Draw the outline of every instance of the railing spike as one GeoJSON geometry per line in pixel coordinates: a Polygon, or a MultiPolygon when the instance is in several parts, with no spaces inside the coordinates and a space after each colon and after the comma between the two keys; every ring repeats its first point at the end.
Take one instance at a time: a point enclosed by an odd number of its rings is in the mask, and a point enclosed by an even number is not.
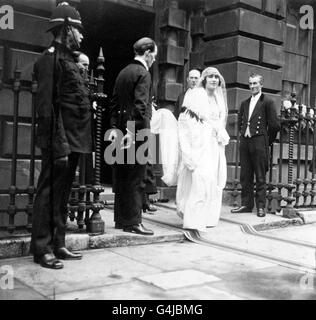
{"type": "Polygon", "coordinates": [[[99,53],[99,57],[100,57],[104,58],[103,51],[102,47],[100,47],[99,53]]]}

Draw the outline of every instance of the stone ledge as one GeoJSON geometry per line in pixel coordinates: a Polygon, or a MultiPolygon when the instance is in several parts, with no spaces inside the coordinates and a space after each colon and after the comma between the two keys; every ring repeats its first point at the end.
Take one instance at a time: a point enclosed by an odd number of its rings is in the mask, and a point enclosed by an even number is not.
{"type": "MultiPolygon", "coordinates": [[[[71,250],[78,251],[93,249],[139,245],[166,242],[180,242],[185,240],[184,236],[181,231],[175,231],[171,228],[167,230],[155,225],[150,224],[150,228],[154,229],[156,235],[150,236],[145,236],[136,234],[126,233],[120,230],[114,229],[106,230],[106,233],[99,235],[95,235],[72,233],[66,235],[66,246],[71,250]]],[[[0,259],[19,257],[30,255],[30,246],[31,236],[26,236],[20,237],[16,236],[14,237],[0,240],[0,259]]],[[[77,231],[81,233],[85,231],[77,231]]]]}
{"type": "Polygon", "coordinates": [[[176,242],[183,241],[184,237],[182,233],[177,234],[173,234],[152,236],[145,236],[134,234],[136,235],[111,235],[107,234],[96,236],[90,237],[89,242],[89,249],[96,249],[103,248],[118,247],[136,245],[140,245],[156,243],[167,242],[176,242]]]}
{"type": "Polygon", "coordinates": [[[316,221],[316,211],[309,211],[305,210],[307,211],[298,211],[297,213],[298,215],[302,220],[304,224],[315,223],[316,221]]]}

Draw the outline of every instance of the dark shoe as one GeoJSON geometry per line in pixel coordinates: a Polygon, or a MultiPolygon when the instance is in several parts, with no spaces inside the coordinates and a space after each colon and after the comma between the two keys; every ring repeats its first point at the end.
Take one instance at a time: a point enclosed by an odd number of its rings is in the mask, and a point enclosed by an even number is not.
{"type": "Polygon", "coordinates": [[[263,208],[259,208],[257,212],[257,216],[260,217],[265,217],[266,213],[265,215],[265,210],[263,208]]]}
{"type": "Polygon", "coordinates": [[[143,212],[146,212],[148,210],[150,215],[151,214],[153,214],[150,212],[154,212],[157,211],[157,207],[154,207],[156,206],[149,204],[145,204],[147,205],[143,205],[143,212]]]}
{"type": "Polygon", "coordinates": [[[41,256],[34,256],[34,262],[41,265],[43,267],[53,269],[61,269],[63,268],[63,264],[61,261],[57,260],[54,254],[52,253],[48,253],[41,256]]]}
{"type": "Polygon", "coordinates": [[[231,213],[248,213],[246,212],[251,213],[252,211],[252,209],[248,208],[250,207],[245,206],[242,206],[235,208],[231,210],[231,213]]]}
{"type": "Polygon", "coordinates": [[[54,251],[55,255],[58,259],[67,260],[78,260],[82,259],[82,255],[83,254],[79,253],[70,252],[67,248],[63,247],[61,248],[59,248],[54,251]]]}
{"type": "Polygon", "coordinates": [[[123,225],[121,223],[115,222],[115,229],[123,229],[123,225]]]}
{"type": "Polygon", "coordinates": [[[128,232],[139,234],[146,235],[153,235],[154,233],[153,231],[146,228],[141,224],[136,224],[138,225],[134,225],[128,226],[123,228],[123,231],[128,232]]]}

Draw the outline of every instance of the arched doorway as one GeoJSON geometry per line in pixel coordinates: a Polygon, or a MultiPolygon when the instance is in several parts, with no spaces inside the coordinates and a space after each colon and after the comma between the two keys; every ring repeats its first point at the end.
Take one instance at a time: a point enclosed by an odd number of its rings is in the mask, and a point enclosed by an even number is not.
{"type": "MultiPolygon", "coordinates": [[[[132,46],[134,42],[138,39],[145,36],[153,37],[155,17],[153,8],[133,4],[128,1],[82,0],[78,8],[81,13],[82,20],[84,24],[84,38],[81,50],[90,57],[91,68],[95,69],[95,65],[100,47],[102,47],[105,60],[105,93],[108,95],[107,104],[109,103],[113,89],[116,77],[121,69],[125,67],[134,57],[132,46]]],[[[112,169],[102,160],[101,175],[101,182],[105,184],[112,184],[112,169]]],[[[106,108],[103,117],[103,133],[109,128],[109,117],[106,108]]],[[[103,141],[103,152],[107,144],[103,141]]]]}

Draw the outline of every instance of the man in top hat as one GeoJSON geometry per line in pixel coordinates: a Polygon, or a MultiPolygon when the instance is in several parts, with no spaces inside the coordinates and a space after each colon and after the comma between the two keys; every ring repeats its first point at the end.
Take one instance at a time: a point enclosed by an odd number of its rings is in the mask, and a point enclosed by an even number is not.
{"type": "Polygon", "coordinates": [[[143,198],[145,185],[144,181],[146,173],[146,163],[140,163],[135,156],[135,163],[126,163],[128,152],[136,155],[138,148],[142,145],[142,141],[137,141],[137,134],[142,130],[147,129],[150,135],[150,121],[152,113],[151,98],[151,77],[149,70],[155,60],[157,53],[157,45],[151,38],[142,38],[133,45],[135,56],[134,60],[120,72],[116,79],[111,102],[111,125],[113,129],[110,135],[110,139],[118,139],[118,130],[124,134],[121,144],[126,152],[124,164],[114,164],[115,202],[114,212],[115,228],[122,228],[127,232],[131,232],[146,235],[153,235],[153,231],[149,230],[142,225],[142,216],[143,198]]]}
{"type": "Polygon", "coordinates": [[[83,38],[81,18],[75,8],[64,2],[55,7],[49,22],[49,31],[54,35],[53,43],[41,56],[35,64],[34,71],[38,86],[36,98],[36,109],[38,117],[37,140],[37,146],[41,148],[42,160],[41,171],[38,182],[34,206],[31,246],[31,251],[34,256],[34,262],[38,263],[47,268],[58,269],[63,268],[63,263],[58,259],[82,259],[82,254],[70,252],[65,246],[65,236],[67,213],[67,204],[80,154],[92,153],[91,110],[88,89],[85,85],[84,80],[75,61],[73,52],[78,49],[83,38]]]}

